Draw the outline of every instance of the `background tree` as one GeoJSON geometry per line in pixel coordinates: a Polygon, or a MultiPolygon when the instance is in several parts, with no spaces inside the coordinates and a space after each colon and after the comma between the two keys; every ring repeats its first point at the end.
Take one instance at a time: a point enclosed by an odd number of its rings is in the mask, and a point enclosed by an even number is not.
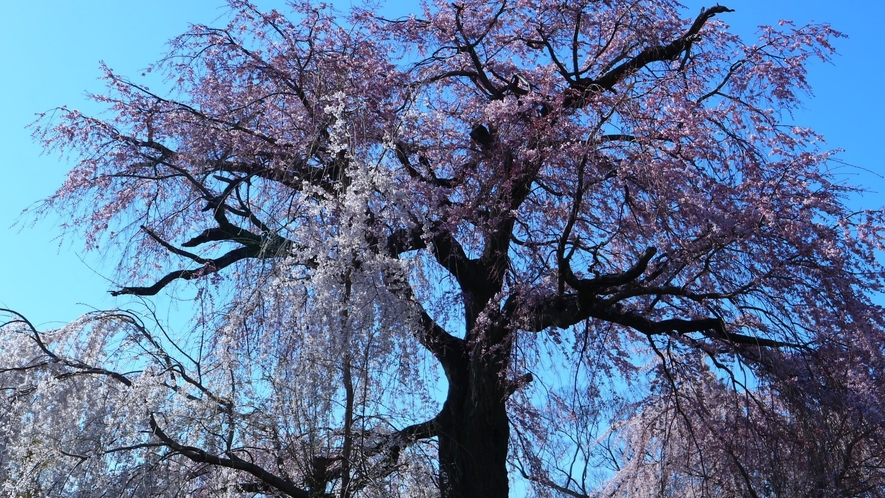
{"type": "Polygon", "coordinates": [[[0,351],[4,493],[75,496],[276,495],[301,496],[508,496],[510,477],[526,480],[537,496],[879,495],[882,485],[882,310],[870,301],[885,276],[873,252],[882,247],[881,212],[847,210],[842,200],[856,189],[837,182],[827,169],[831,157],[811,130],[782,125],[806,85],[804,65],[810,56],[828,60],[835,31],[825,26],[763,28],[755,45],[745,45],[718,20],[730,11],[718,5],[685,20],[674,2],[468,2],[427,6],[420,17],[389,21],[357,8],[346,17],[312,5],[295,5],[289,18],[233,0],[231,22],[222,29],[195,25],[152,70],[168,76],[169,92],[159,93],[106,69],[106,120],[63,108],[37,123],[36,136],[77,161],[67,181],[43,208],[62,210],[90,249],[121,248],[119,295],[141,297],[196,288],[192,331],[168,331],[150,313],[96,312],[57,330],[42,332],[10,310],[0,351]]]}

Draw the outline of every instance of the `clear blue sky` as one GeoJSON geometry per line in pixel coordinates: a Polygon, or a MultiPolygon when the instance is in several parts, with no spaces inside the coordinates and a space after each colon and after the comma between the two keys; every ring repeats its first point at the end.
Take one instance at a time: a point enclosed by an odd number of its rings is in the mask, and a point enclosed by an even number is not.
{"type": "MultiPolygon", "coordinates": [[[[94,109],[85,99],[86,91],[102,91],[97,62],[102,60],[122,74],[137,75],[141,69],[163,55],[166,41],[185,30],[189,22],[211,23],[226,11],[222,0],[156,0],[149,2],[98,0],[31,0],[27,2],[5,1],[0,12],[0,68],[0,180],[0,305],[21,311],[39,325],[69,321],[93,307],[108,308],[127,304],[127,299],[109,297],[106,291],[114,286],[102,276],[111,276],[114,256],[87,255],[83,261],[78,240],[59,241],[55,219],[40,220],[34,227],[12,228],[23,209],[52,193],[62,182],[69,165],[50,155],[43,155],[25,127],[37,113],[63,104],[86,111],[94,109]]],[[[834,65],[813,65],[810,78],[816,94],[794,121],[823,133],[831,147],[847,150],[839,158],[862,169],[839,169],[848,180],[885,192],[884,169],[881,152],[885,107],[881,81],[885,75],[880,58],[883,36],[881,23],[885,16],[885,2],[869,1],[852,2],[771,0],[767,1],[718,1],[738,11],[721,17],[744,35],[751,35],[755,26],[789,18],[800,24],[813,20],[828,22],[851,37],[838,42],[839,53],[834,65]]],[[[885,197],[875,193],[853,201],[855,205],[874,208],[885,204],[885,197]]],[[[701,5],[712,6],[715,2],[688,1],[688,13],[695,16],[701,5]]],[[[412,2],[399,2],[390,6],[397,12],[407,11],[412,2]]],[[[283,0],[258,0],[260,7],[283,5],[283,0]]]]}

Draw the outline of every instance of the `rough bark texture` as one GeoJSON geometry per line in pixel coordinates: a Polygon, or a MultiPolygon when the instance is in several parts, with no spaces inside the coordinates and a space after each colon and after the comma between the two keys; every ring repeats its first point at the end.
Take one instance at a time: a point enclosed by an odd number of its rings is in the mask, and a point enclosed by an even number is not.
{"type": "Polygon", "coordinates": [[[503,381],[505,370],[495,357],[474,352],[449,378],[449,389],[440,419],[439,440],[439,452],[441,467],[441,489],[443,498],[465,498],[478,496],[504,498],[509,494],[507,463],[509,439],[509,424],[506,408],[507,389],[503,381]]]}

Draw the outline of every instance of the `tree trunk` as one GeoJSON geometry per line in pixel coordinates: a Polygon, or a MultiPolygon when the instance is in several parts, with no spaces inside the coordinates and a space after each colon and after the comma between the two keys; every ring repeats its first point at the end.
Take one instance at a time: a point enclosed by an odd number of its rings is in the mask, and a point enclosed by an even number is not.
{"type": "Polygon", "coordinates": [[[503,365],[492,356],[473,353],[474,358],[468,361],[460,368],[447,372],[449,383],[448,397],[440,420],[439,449],[441,472],[440,486],[442,498],[508,498],[509,487],[506,463],[509,439],[509,425],[506,409],[506,390],[501,374],[503,365]]]}

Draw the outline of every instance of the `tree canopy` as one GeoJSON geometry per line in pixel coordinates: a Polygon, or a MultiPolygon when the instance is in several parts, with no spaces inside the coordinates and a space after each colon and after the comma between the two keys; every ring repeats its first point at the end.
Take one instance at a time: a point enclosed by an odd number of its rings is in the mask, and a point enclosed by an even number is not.
{"type": "Polygon", "coordinates": [[[810,59],[829,60],[838,32],[826,25],[762,27],[752,43],[728,31],[728,7],[715,5],[689,17],[674,0],[561,0],[435,2],[409,18],[385,19],[365,7],[343,13],[312,3],[294,3],[286,14],[230,0],[231,14],[223,27],[197,25],[171,42],[170,54],[146,71],[166,77],[162,92],[104,67],[105,92],[91,96],[109,111],[96,117],[63,107],[37,121],[34,136],[75,163],[65,182],[40,208],[66,214],[65,230],[82,238],[88,249],[119,256],[117,297],[142,300],[142,310],[97,311],[55,330],[39,330],[14,310],[3,310],[0,347],[0,481],[6,496],[78,496],[507,497],[512,491],[533,496],[880,496],[884,487],[885,318],[871,298],[883,291],[883,212],[849,210],[844,201],[860,188],[839,182],[829,170],[833,157],[813,130],[785,124],[809,89],[805,67],[810,59]],[[173,331],[153,314],[152,295],[192,298],[192,328],[173,331]]]}

